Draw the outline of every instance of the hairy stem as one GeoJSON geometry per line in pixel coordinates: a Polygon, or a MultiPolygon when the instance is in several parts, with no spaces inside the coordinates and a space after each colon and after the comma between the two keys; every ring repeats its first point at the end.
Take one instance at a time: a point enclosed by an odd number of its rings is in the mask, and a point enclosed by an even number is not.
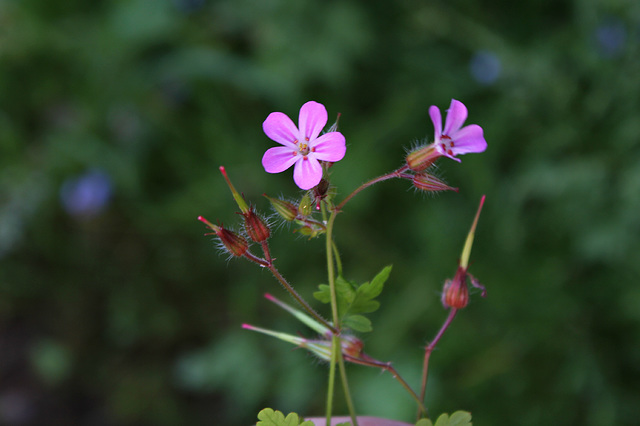
{"type": "Polygon", "coordinates": [[[338,333],[338,330],[330,323],[319,315],[295,290],[280,273],[272,263],[266,266],[280,283],[291,295],[309,315],[313,317],[317,321],[330,330],[334,334],[338,333]]]}

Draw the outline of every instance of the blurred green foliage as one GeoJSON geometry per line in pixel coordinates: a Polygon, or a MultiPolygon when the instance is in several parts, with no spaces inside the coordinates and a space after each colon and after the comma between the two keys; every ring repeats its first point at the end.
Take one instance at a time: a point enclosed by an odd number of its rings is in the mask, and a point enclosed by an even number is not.
{"type": "MultiPolygon", "coordinates": [[[[427,403],[432,413],[472,410],[475,425],[632,425],[640,416],[640,261],[640,3],[630,0],[495,2],[452,1],[190,0],[110,0],[94,1],[0,0],[0,423],[8,425],[90,424],[95,425],[251,424],[263,406],[309,414],[322,413],[326,369],[301,351],[240,328],[242,321],[289,332],[303,331],[291,318],[261,297],[266,290],[285,298],[274,279],[258,268],[220,256],[196,217],[201,214],[231,226],[238,224],[234,203],[216,167],[224,163],[237,188],[263,212],[269,208],[261,194],[297,196],[290,172],[267,176],[259,165],[263,151],[273,144],[262,134],[261,123],[272,110],[296,116],[299,106],[311,98],[326,105],[331,117],[341,111],[348,156],[334,167],[333,180],[343,196],[365,180],[399,166],[408,147],[434,132],[426,111],[432,103],[444,110],[453,97],[467,104],[470,122],[484,126],[488,152],[440,163],[440,174],[461,191],[433,198],[411,193],[406,182],[386,182],[356,196],[335,224],[347,278],[364,281],[384,265],[393,264],[365,350],[377,359],[388,360],[417,388],[423,347],[445,317],[438,295],[445,278],[451,277],[480,194],[487,194],[469,269],[488,289],[487,300],[473,295],[472,304],[458,317],[432,357],[427,403]]],[[[322,241],[297,238],[285,226],[271,240],[281,270],[308,300],[325,277],[322,241]]],[[[392,378],[356,365],[349,368],[358,411],[411,421],[414,404],[392,378]]]]}

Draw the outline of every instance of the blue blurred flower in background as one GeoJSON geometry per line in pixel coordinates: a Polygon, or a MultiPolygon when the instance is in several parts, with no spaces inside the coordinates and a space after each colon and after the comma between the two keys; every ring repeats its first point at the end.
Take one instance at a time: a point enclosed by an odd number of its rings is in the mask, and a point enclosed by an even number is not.
{"type": "Polygon", "coordinates": [[[615,18],[609,18],[595,29],[595,38],[597,47],[602,56],[610,58],[619,55],[623,49],[627,39],[627,32],[623,22],[619,19],[615,18]]]}
{"type": "Polygon", "coordinates": [[[63,182],[60,191],[60,197],[61,203],[66,212],[70,215],[77,218],[88,218],[96,216],[102,212],[107,206],[112,196],[112,184],[110,176],[102,170],[98,169],[92,169],[77,177],[68,179],[63,182]]]}
{"type": "Polygon", "coordinates": [[[471,59],[469,66],[472,77],[478,82],[485,85],[491,85],[499,78],[502,70],[501,62],[497,55],[492,52],[485,50],[478,50],[471,59]]]}

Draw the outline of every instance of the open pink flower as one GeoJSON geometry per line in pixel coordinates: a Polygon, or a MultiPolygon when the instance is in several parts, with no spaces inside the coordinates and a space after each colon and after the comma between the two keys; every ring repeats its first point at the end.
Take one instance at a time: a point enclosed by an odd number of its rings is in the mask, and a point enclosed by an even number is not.
{"type": "Polygon", "coordinates": [[[450,107],[447,112],[445,125],[443,131],[441,114],[439,108],[435,106],[429,107],[429,113],[435,129],[435,138],[434,145],[437,151],[442,155],[460,161],[455,155],[470,153],[479,153],[485,151],[487,147],[487,143],[484,138],[483,134],[483,130],[480,126],[473,124],[462,127],[467,117],[467,109],[462,102],[452,99],[450,107]]]}
{"type": "Polygon", "coordinates": [[[339,132],[329,132],[319,136],[327,121],[328,116],[325,107],[321,104],[310,100],[301,107],[299,115],[298,128],[288,116],[280,112],[272,112],[263,123],[263,130],[268,137],[283,146],[274,147],[267,150],[262,158],[262,165],[268,173],[278,173],[286,170],[294,164],[294,181],[302,190],[307,190],[316,186],[322,178],[323,171],[320,161],[335,162],[340,160],[344,157],[346,150],[345,137],[339,132]]]}

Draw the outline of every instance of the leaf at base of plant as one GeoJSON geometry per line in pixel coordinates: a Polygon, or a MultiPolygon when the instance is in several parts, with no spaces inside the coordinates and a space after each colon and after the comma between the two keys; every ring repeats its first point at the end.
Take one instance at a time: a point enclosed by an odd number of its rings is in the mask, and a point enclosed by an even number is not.
{"type": "Polygon", "coordinates": [[[275,411],[270,408],[265,408],[259,412],[257,417],[260,420],[257,424],[257,426],[313,426],[313,423],[310,421],[304,421],[300,424],[299,416],[295,413],[290,413],[285,417],[283,413],[277,410],[275,411]]]}

